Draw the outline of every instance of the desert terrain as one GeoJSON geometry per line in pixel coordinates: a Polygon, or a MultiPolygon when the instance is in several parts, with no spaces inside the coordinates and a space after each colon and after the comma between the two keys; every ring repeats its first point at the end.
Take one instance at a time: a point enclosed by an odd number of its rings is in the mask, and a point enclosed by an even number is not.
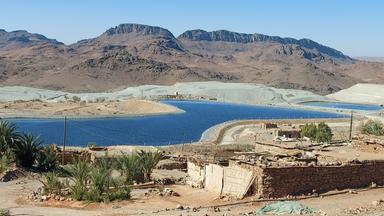
{"type": "MultiPolygon", "coordinates": [[[[306,106],[304,102],[356,103],[379,106],[384,106],[384,63],[382,58],[359,57],[353,58],[336,49],[305,38],[299,39],[253,33],[241,33],[224,30],[207,31],[199,29],[186,30],[177,37],[165,28],[132,23],[126,23],[112,27],[94,37],[67,44],[40,34],[21,30],[12,31],[0,30],[0,215],[77,215],[81,216],[106,215],[112,216],[127,215],[258,215],[262,210],[269,211],[275,203],[284,216],[294,213],[318,216],[347,216],[351,215],[374,216],[384,215],[384,110],[359,110],[306,106]],[[86,147],[65,147],[68,126],[64,123],[63,146],[42,144],[38,135],[18,130],[11,118],[100,118],[176,114],[186,112],[161,101],[165,100],[187,100],[287,108],[330,112],[344,115],[339,118],[309,119],[285,119],[234,120],[220,123],[206,130],[199,141],[162,146],[99,146],[92,142],[86,147]]],[[[134,126],[143,138],[151,136],[152,130],[146,135],[140,127],[134,126]]],[[[126,128],[119,128],[119,132],[133,137],[126,128]]],[[[106,125],[103,130],[110,132],[106,125]]]]}
{"type": "Polygon", "coordinates": [[[178,82],[209,81],[257,83],[279,88],[307,90],[320,95],[330,94],[358,83],[383,83],[384,63],[354,59],[337,50],[309,39],[298,39],[265,35],[257,33],[246,34],[223,30],[212,31],[196,30],[188,30],[178,36],[174,36],[170,31],[164,28],[140,24],[128,23],[119,25],[110,28],[96,37],[82,40],[68,45],[40,34],[31,33],[24,30],[14,31],[7,31],[0,28],[0,81],[2,86],[25,86],[73,92],[92,92],[107,91],[134,86],[150,84],[171,85],[178,82]]]}
{"type": "Polygon", "coordinates": [[[10,117],[45,118],[63,117],[64,116],[77,118],[86,117],[108,117],[129,116],[150,115],[154,115],[176,113],[184,112],[183,111],[175,107],[168,105],[151,101],[130,99],[126,101],[118,102],[114,101],[110,102],[92,102],[94,103],[68,101],[64,102],[55,102],[31,101],[22,101],[0,102],[1,111],[0,112],[0,116],[4,118],[10,117]]]}

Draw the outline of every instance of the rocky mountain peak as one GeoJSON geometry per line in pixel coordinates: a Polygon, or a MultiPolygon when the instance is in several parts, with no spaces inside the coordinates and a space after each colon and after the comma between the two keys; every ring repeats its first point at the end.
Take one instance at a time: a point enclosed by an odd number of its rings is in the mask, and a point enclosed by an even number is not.
{"type": "Polygon", "coordinates": [[[248,43],[265,42],[269,42],[283,44],[287,44],[298,45],[304,48],[324,54],[329,57],[342,61],[352,62],[353,59],[345,55],[341,52],[332,48],[322,45],[316,42],[309,39],[302,39],[298,40],[293,38],[284,38],[276,36],[270,36],[256,33],[252,34],[238,33],[225,30],[220,30],[208,32],[200,29],[195,30],[190,30],[183,33],[177,38],[181,40],[198,41],[217,41],[237,43],[248,43]]]}
{"type": "Polygon", "coordinates": [[[139,24],[121,24],[119,25],[111,28],[106,31],[105,34],[109,36],[114,35],[122,34],[137,33],[135,34],[150,35],[161,36],[174,38],[173,34],[168,30],[160,27],[155,26],[151,26],[139,24]]]}
{"type": "Polygon", "coordinates": [[[27,31],[23,30],[19,30],[8,32],[1,28],[0,33],[0,50],[26,47],[32,46],[44,43],[50,43],[56,45],[63,45],[63,43],[59,42],[58,41],[54,39],[50,39],[40,34],[31,33],[27,31]]]}

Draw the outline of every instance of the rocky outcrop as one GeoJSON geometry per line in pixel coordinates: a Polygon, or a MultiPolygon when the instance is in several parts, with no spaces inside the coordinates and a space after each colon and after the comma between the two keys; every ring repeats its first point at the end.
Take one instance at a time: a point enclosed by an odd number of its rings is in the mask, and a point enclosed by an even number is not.
{"type": "Polygon", "coordinates": [[[185,32],[178,37],[178,39],[186,40],[199,41],[220,41],[238,43],[247,43],[266,42],[270,42],[284,44],[288,44],[297,45],[307,49],[313,50],[326,55],[332,58],[346,62],[353,62],[353,59],[345,55],[341,52],[326,46],[320,44],[308,39],[302,39],[298,40],[293,38],[284,38],[276,36],[271,36],[260,34],[250,34],[238,33],[225,30],[221,30],[209,32],[203,30],[197,29],[199,30],[190,30],[185,32]]]}
{"type": "Polygon", "coordinates": [[[174,38],[173,34],[171,32],[166,29],[159,27],[155,26],[151,26],[139,24],[121,24],[117,26],[109,29],[103,34],[110,35],[134,33],[145,35],[154,35],[166,37],[174,38]]]}
{"type": "Polygon", "coordinates": [[[134,56],[129,53],[125,51],[120,51],[122,52],[117,52],[106,55],[102,57],[94,59],[89,59],[79,64],[72,67],[72,69],[78,70],[81,69],[88,69],[92,68],[107,69],[114,71],[115,70],[128,70],[126,69],[142,71],[145,70],[149,70],[155,73],[160,73],[168,70],[172,67],[164,63],[151,60],[144,59],[134,56]]]}
{"type": "Polygon", "coordinates": [[[3,29],[0,29],[0,50],[6,50],[18,48],[28,47],[42,44],[46,44],[46,43],[54,45],[64,45],[64,44],[54,39],[50,39],[40,34],[36,34],[30,33],[24,30],[20,30],[8,32],[3,29]]]}

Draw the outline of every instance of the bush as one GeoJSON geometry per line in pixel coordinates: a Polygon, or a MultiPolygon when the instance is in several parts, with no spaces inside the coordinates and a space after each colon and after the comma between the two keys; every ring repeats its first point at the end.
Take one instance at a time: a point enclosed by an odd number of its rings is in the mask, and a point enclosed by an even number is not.
{"type": "Polygon", "coordinates": [[[62,190],[64,186],[62,182],[59,179],[56,173],[52,172],[48,172],[50,173],[46,173],[43,175],[44,179],[45,180],[41,181],[43,185],[44,194],[53,194],[60,195],[61,191],[62,190]]]}
{"type": "Polygon", "coordinates": [[[301,129],[300,134],[301,137],[307,137],[311,139],[312,140],[314,140],[316,136],[317,128],[317,127],[314,123],[308,124],[309,123],[305,124],[303,128],[301,129]]]}
{"type": "Polygon", "coordinates": [[[107,202],[119,199],[119,200],[126,199],[130,198],[130,192],[129,188],[112,178],[111,173],[112,173],[113,165],[112,161],[105,159],[101,159],[93,164],[93,166],[89,166],[86,162],[79,161],[71,167],[68,170],[74,182],[74,184],[70,189],[72,197],[77,200],[85,200],[95,202],[107,202]]]}
{"type": "Polygon", "coordinates": [[[144,151],[142,150],[138,152],[138,154],[142,168],[142,173],[143,171],[145,181],[149,181],[151,180],[150,176],[153,170],[160,160],[162,159],[163,155],[161,152],[144,151]]]}
{"type": "Polygon", "coordinates": [[[11,216],[10,210],[8,209],[0,209],[0,216],[11,216]]]}
{"type": "Polygon", "coordinates": [[[126,155],[124,153],[122,157],[118,159],[118,166],[121,172],[122,176],[124,176],[125,182],[125,184],[133,184],[133,182],[139,183],[144,181],[144,177],[140,160],[139,156],[136,154],[126,155]]]}
{"type": "Polygon", "coordinates": [[[379,121],[368,120],[365,124],[363,124],[361,131],[363,134],[367,134],[379,136],[383,136],[384,134],[384,128],[383,124],[379,121]]]}
{"type": "Polygon", "coordinates": [[[18,139],[19,137],[19,135],[17,131],[17,126],[13,123],[8,121],[0,120],[0,156],[2,155],[10,149],[18,139]]]}
{"type": "Polygon", "coordinates": [[[0,157],[0,174],[4,172],[8,169],[8,160],[5,155],[4,155],[0,157]]]}
{"type": "Polygon", "coordinates": [[[329,142],[331,141],[333,136],[331,128],[326,124],[323,122],[322,122],[318,124],[316,134],[315,140],[318,142],[329,142]]]}
{"type": "Polygon", "coordinates": [[[47,146],[48,147],[44,147],[41,151],[40,150],[37,156],[37,165],[38,169],[45,172],[53,170],[57,168],[57,155],[53,149],[51,147],[47,146]]]}
{"type": "Polygon", "coordinates": [[[300,133],[301,137],[307,137],[311,139],[311,140],[315,140],[317,142],[329,142],[331,141],[333,136],[331,128],[326,124],[323,121],[316,126],[314,123],[309,124],[305,124],[303,128],[301,129],[300,133]]]}
{"type": "Polygon", "coordinates": [[[80,160],[77,160],[75,164],[67,168],[67,171],[74,182],[74,185],[70,187],[72,198],[76,200],[83,200],[85,197],[87,189],[88,175],[90,170],[90,166],[84,161],[80,160]]]}
{"type": "Polygon", "coordinates": [[[41,144],[42,144],[41,140],[37,137],[33,135],[29,134],[22,134],[17,142],[15,142],[13,148],[13,152],[14,152],[17,165],[19,165],[25,167],[32,167],[36,159],[38,154],[41,149],[41,144]]]}

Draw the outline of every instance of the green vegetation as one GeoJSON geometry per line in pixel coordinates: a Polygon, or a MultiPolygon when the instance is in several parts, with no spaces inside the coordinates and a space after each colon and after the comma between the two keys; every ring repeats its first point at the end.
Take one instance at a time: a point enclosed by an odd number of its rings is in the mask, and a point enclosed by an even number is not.
{"type": "Polygon", "coordinates": [[[312,123],[308,124],[309,123],[305,124],[303,128],[301,129],[300,133],[301,137],[307,137],[314,140],[316,136],[317,128],[316,124],[312,123]]]}
{"type": "Polygon", "coordinates": [[[365,124],[362,125],[361,131],[363,134],[367,134],[379,136],[383,136],[384,134],[384,125],[379,121],[368,120],[365,124]]]}
{"type": "Polygon", "coordinates": [[[49,171],[57,168],[57,164],[56,162],[57,158],[56,153],[49,147],[41,148],[42,141],[36,136],[30,134],[17,132],[17,126],[13,123],[8,121],[0,120],[0,156],[1,160],[0,165],[0,171],[5,169],[4,167],[8,166],[8,164],[14,161],[19,166],[30,168],[36,165],[42,171],[49,171]]]}
{"type": "Polygon", "coordinates": [[[133,184],[133,182],[140,183],[140,182],[144,182],[144,176],[143,174],[139,156],[137,154],[133,154],[129,155],[123,154],[123,156],[122,157],[118,159],[118,169],[120,170],[121,174],[124,178],[126,184],[133,184]]]}
{"type": "Polygon", "coordinates": [[[323,121],[316,126],[317,125],[313,123],[309,124],[305,124],[303,128],[301,129],[300,133],[301,137],[307,137],[317,142],[329,142],[331,141],[333,136],[331,128],[326,124],[323,121]]]}
{"type": "Polygon", "coordinates": [[[130,190],[128,185],[113,178],[111,174],[114,166],[110,160],[106,159],[100,159],[91,166],[87,163],[83,161],[78,161],[71,167],[67,169],[74,183],[75,184],[70,187],[70,191],[73,198],[80,201],[82,200],[94,202],[107,202],[117,200],[122,200],[130,198],[130,190]]]}
{"type": "Polygon", "coordinates": [[[154,152],[140,151],[135,154],[128,155],[124,155],[120,158],[110,159],[106,154],[106,158],[100,158],[92,164],[82,160],[75,161],[73,165],[59,166],[56,152],[50,147],[42,147],[42,141],[36,136],[25,133],[18,134],[16,125],[7,121],[0,121],[0,173],[4,172],[8,167],[11,162],[15,162],[19,166],[30,168],[37,168],[37,170],[45,172],[42,179],[43,188],[45,194],[53,194],[61,196],[64,188],[69,188],[69,193],[75,200],[95,202],[108,202],[116,200],[124,200],[130,198],[130,186],[134,183],[140,183],[151,180],[151,174],[154,168],[163,157],[162,153],[158,152],[154,152]],[[115,169],[121,172],[123,178],[114,178],[111,172],[115,169]],[[64,175],[62,180],[59,177],[59,172],[64,175]]]}
{"type": "Polygon", "coordinates": [[[11,216],[10,210],[8,209],[0,209],[0,216],[11,216]]]}
{"type": "Polygon", "coordinates": [[[4,155],[0,157],[0,174],[4,172],[8,169],[8,160],[6,156],[4,155]]]}
{"type": "Polygon", "coordinates": [[[327,142],[327,143],[331,142],[333,136],[331,128],[326,124],[323,122],[322,122],[318,124],[316,134],[315,140],[318,142],[327,142]]]}
{"type": "Polygon", "coordinates": [[[70,187],[72,198],[76,200],[84,200],[87,189],[88,174],[89,174],[91,168],[87,162],[80,160],[78,160],[74,165],[67,168],[67,170],[71,177],[74,183],[74,185],[70,187]]]}
{"type": "Polygon", "coordinates": [[[39,152],[41,149],[41,144],[42,144],[41,140],[37,137],[33,135],[29,134],[22,134],[17,142],[14,143],[13,150],[15,154],[17,166],[18,165],[29,168],[32,167],[36,160],[39,152]]]}
{"type": "Polygon", "coordinates": [[[149,181],[151,180],[150,176],[153,170],[160,160],[162,159],[163,155],[161,152],[153,152],[149,151],[149,152],[141,150],[141,151],[138,152],[138,156],[139,156],[143,174],[144,174],[144,179],[145,181],[149,181]]]}
{"type": "Polygon", "coordinates": [[[4,154],[10,150],[13,146],[16,141],[17,143],[18,137],[19,139],[19,134],[17,131],[17,127],[15,124],[8,121],[1,120],[0,123],[0,156],[4,154]]]}
{"type": "Polygon", "coordinates": [[[52,194],[59,195],[61,194],[61,190],[64,188],[64,184],[60,181],[57,174],[53,172],[48,172],[50,173],[46,173],[43,175],[44,179],[45,180],[41,181],[43,185],[44,194],[52,194]]]}
{"type": "Polygon", "coordinates": [[[36,160],[37,160],[37,165],[38,169],[45,172],[49,171],[54,170],[57,168],[57,155],[54,151],[50,146],[47,146],[42,149],[42,150],[38,152],[36,160]]]}

